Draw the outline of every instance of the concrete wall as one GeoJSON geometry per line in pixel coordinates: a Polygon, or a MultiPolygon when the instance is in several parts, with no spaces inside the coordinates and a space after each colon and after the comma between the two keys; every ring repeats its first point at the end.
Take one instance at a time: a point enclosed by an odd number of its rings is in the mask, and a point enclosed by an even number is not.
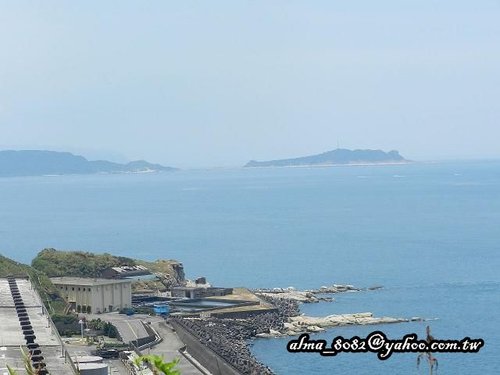
{"type": "Polygon", "coordinates": [[[169,323],[173,326],[180,339],[187,347],[188,352],[203,366],[207,369],[214,375],[242,375],[241,373],[212,350],[199,342],[197,338],[188,331],[182,326],[173,320],[172,319],[169,323]]]}
{"type": "Polygon", "coordinates": [[[209,287],[210,288],[196,287],[193,288],[189,287],[173,287],[171,291],[173,297],[187,298],[194,299],[209,297],[222,296],[229,295],[233,293],[233,289],[229,288],[209,287]]]}
{"type": "Polygon", "coordinates": [[[112,310],[116,310],[130,307],[132,306],[131,295],[131,284],[122,282],[113,284],[87,286],[74,284],[75,285],[66,285],[55,284],[61,293],[62,296],[69,302],[74,303],[76,310],[79,305],[82,308],[82,312],[86,312],[83,308],[90,306],[92,313],[95,313],[109,311],[109,306],[112,306],[112,310]]]}
{"type": "Polygon", "coordinates": [[[279,310],[276,308],[270,308],[272,309],[260,310],[255,310],[239,311],[217,312],[210,312],[210,316],[220,318],[243,319],[244,319],[258,315],[262,314],[269,313],[277,312],[279,310]]]}
{"type": "Polygon", "coordinates": [[[75,305],[75,310],[79,306],[93,306],[93,292],[91,292],[91,287],[87,286],[75,285],[56,285],[59,290],[61,294],[67,301],[75,305]]]}
{"type": "Polygon", "coordinates": [[[130,283],[119,283],[113,284],[101,285],[92,287],[92,302],[93,312],[106,312],[110,311],[109,308],[111,306],[113,311],[132,306],[131,297],[131,287],[130,283]]]}

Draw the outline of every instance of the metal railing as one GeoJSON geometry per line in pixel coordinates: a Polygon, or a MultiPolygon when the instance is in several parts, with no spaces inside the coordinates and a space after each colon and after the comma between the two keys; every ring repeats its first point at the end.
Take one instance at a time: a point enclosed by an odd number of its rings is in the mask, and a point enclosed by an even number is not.
{"type": "Polygon", "coordinates": [[[33,283],[30,277],[28,279],[35,296],[38,300],[40,302],[42,315],[46,315],[48,326],[47,328],[51,328],[51,333],[55,336],[61,347],[61,357],[64,357],[66,363],[69,363],[75,375],[79,375],[79,371],[69,353],[66,349],[63,341],[59,333],[57,328],[51,318],[50,314],[45,306],[41,297],[33,283]]]}

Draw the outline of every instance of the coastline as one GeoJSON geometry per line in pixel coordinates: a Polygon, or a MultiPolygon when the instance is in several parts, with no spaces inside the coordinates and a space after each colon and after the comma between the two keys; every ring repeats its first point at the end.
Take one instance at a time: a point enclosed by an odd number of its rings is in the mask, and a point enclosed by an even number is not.
{"type": "Polygon", "coordinates": [[[289,165],[281,165],[258,166],[245,166],[241,168],[245,169],[263,169],[286,168],[319,168],[342,167],[349,167],[372,166],[385,166],[404,165],[415,164],[420,162],[410,161],[406,161],[396,162],[373,162],[345,163],[337,163],[331,164],[327,163],[319,164],[311,164],[289,165]]]}
{"type": "Polygon", "coordinates": [[[303,303],[327,303],[334,302],[333,298],[314,297],[318,294],[325,294],[348,293],[377,290],[382,287],[362,288],[357,288],[351,285],[333,285],[313,290],[299,291],[292,288],[278,288],[259,290],[253,292],[265,305],[272,305],[273,309],[256,309],[250,307],[248,311],[254,313],[248,314],[237,311],[223,313],[211,312],[207,314],[200,313],[174,316],[170,316],[167,320],[179,333],[186,341],[187,350],[192,355],[206,368],[214,370],[216,374],[253,374],[272,375],[276,374],[271,368],[258,361],[251,351],[251,339],[269,339],[288,336],[297,336],[303,333],[317,333],[336,326],[388,324],[422,321],[426,319],[415,317],[410,318],[376,317],[371,312],[331,315],[320,317],[314,317],[303,315],[299,307],[303,303]],[[220,372],[221,361],[225,362],[226,372],[220,372]],[[216,362],[217,368],[213,367],[216,362]]]}

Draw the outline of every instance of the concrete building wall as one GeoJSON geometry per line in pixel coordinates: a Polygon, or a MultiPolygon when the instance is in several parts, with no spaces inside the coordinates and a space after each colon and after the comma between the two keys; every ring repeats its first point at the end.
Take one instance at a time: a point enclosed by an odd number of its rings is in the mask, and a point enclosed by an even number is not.
{"type": "Polygon", "coordinates": [[[69,302],[74,305],[74,308],[78,310],[78,305],[81,312],[87,312],[86,309],[87,306],[93,306],[92,301],[92,296],[91,287],[74,284],[68,285],[56,285],[60,292],[63,297],[69,302]]]}
{"type": "Polygon", "coordinates": [[[101,291],[102,286],[94,286],[92,289],[92,293],[93,313],[103,312],[102,290],[101,291]]]}
{"type": "Polygon", "coordinates": [[[75,282],[71,283],[53,280],[54,285],[58,288],[64,298],[73,305],[74,309],[79,312],[91,312],[93,313],[115,311],[124,308],[131,307],[132,303],[131,298],[131,282],[116,282],[102,283],[96,282],[92,285],[88,285],[92,282],[79,283],[75,282]]]}
{"type": "Polygon", "coordinates": [[[217,296],[223,296],[228,295],[233,293],[233,288],[226,288],[210,287],[206,288],[202,287],[173,287],[171,292],[173,297],[176,297],[194,299],[217,296]]]}
{"type": "Polygon", "coordinates": [[[118,284],[111,284],[95,286],[92,296],[94,312],[106,312],[118,310],[124,308],[128,308],[132,306],[131,295],[131,288],[130,283],[120,283],[118,284]]]}

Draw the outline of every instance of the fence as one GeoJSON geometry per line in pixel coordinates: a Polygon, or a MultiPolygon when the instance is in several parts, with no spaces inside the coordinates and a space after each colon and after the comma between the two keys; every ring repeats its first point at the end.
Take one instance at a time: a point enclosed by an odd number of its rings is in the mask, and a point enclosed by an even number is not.
{"type": "Polygon", "coordinates": [[[43,302],[41,297],[34,285],[30,277],[29,279],[30,283],[33,291],[41,306],[42,315],[45,315],[47,318],[48,325],[51,329],[52,334],[55,336],[61,347],[61,357],[65,357],[65,362],[70,364],[74,374],[77,375],[79,374],[77,367],[66,349],[57,329],[50,316],[50,314],[43,302]]]}

